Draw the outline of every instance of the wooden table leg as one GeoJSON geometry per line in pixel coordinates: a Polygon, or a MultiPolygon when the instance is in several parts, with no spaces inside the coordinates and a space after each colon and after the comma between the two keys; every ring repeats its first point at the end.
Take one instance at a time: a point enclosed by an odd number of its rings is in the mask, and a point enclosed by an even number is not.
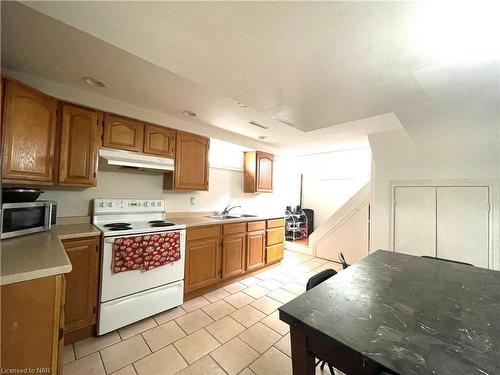
{"type": "Polygon", "coordinates": [[[314,375],[315,371],[315,358],[307,349],[307,338],[304,332],[303,327],[299,326],[290,326],[291,343],[292,365],[293,371],[293,375],[314,375]]]}

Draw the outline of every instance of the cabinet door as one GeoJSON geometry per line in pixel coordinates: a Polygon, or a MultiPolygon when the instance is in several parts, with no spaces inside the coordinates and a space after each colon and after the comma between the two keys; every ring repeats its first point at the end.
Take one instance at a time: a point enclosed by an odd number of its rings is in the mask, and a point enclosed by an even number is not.
{"type": "Polygon", "coordinates": [[[65,324],[67,333],[93,325],[96,321],[96,310],[98,295],[97,295],[99,260],[99,245],[97,237],[88,239],[63,241],[64,247],[72,265],[72,271],[66,275],[66,295],[65,324]]]}
{"type": "Polygon", "coordinates": [[[98,116],[96,111],[67,104],[64,104],[62,108],[61,134],[60,143],[59,170],[59,182],[62,185],[79,186],[96,186],[97,152],[98,116]]]}
{"type": "Polygon", "coordinates": [[[262,231],[250,232],[247,235],[247,270],[252,270],[260,267],[265,264],[265,232],[263,229],[262,231]]]}
{"type": "Polygon", "coordinates": [[[394,251],[411,255],[420,256],[424,255],[431,256],[436,256],[436,187],[396,187],[394,198],[394,251]]]}
{"type": "Polygon", "coordinates": [[[223,243],[222,250],[223,254],[222,267],[222,278],[224,279],[239,275],[243,273],[245,269],[245,234],[241,234],[223,238],[223,243]]]}
{"type": "Polygon", "coordinates": [[[187,133],[177,132],[176,139],[176,152],[174,178],[174,189],[208,190],[208,163],[209,139],[207,138],[187,133]]]}
{"type": "Polygon", "coordinates": [[[273,188],[273,170],[274,156],[271,154],[260,152],[256,152],[256,191],[261,192],[272,192],[273,188]]]}
{"type": "Polygon", "coordinates": [[[489,187],[437,187],[437,257],[470,263],[476,266],[488,268],[489,262],[489,187]]]}
{"type": "Polygon", "coordinates": [[[274,245],[266,247],[266,262],[267,264],[271,263],[276,262],[282,259],[284,255],[284,243],[274,245]]]}
{"type": "Polygon", "coordinates": [[[185,292],[187,292],[207,286],[216,282],[220,279],[221,260],[220,251],[220,240],[216,238],[215,239],[211,239],[189,242],[186,245],[185,285],[185,292]]]}
{"type": "Polygon", "coordinates": [[[145,124],[144,133],[144,153],[167,157],[170,158],[174,158],[175,152],[175,132],[174,130],[159,126],[149,124],[145,124]]]}
{"type": "Polygon", "coordinates": [[[11,81],[7,81],[3,127],[3,162],[2,177],[4,182],[28,184],[30,183],[48,185],[52,185],[54,181],[54,159],[56,132],[57,100],[28,87],[11,81]]]}
{"type": "Polygon", "coordinates": [[[104,120],[103,146],[106,147],[126,150],[139,152],[143,151],[144,124],[137,121],[112,115],[106,114],[104,120]]]}

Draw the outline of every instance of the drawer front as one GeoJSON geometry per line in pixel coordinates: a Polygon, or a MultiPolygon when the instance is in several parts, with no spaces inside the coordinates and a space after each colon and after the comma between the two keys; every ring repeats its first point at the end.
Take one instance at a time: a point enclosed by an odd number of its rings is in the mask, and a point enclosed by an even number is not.
{"type": "Polygon", "coordinates": [[[267,229],[274,228],[284,227],[284,219],[280,218],[281,219],[277,219],[267,220],[267,229]]]}
{"type": "Polygon", "coordinates": [[[270,246],[282,243],[284,242],[284,228],[279,228],[267,229],[267,235],[266,246],[270,246]]]}
{"type": "Polygon", "coordinates": [[[285,244],[281,243],[276,245],[266,247],[266,263],[270,263],[278,261],[282,259],[284,254],[284,245],[285,244]]]}
{"type": "Polygon", "coordinates": [[[187,241],[191,241],[196,240],[216,237],[220,236],[221,232],[221,227],[217,225],[218,226],[209,226],[192,228],[188,228],[187,231],[187,241]]]}
{"type": "Polygon", "coordinates": [[[264,221],[257,221],[253,222],[248,222],[247,225],[247,231],[249,232],[253,231],[264,230],[266,226],[266,222],[264,221]]]}
{"type": "Polygon", "coordinates": [[[237,234],[246,232],[246,223],[242,222],[244,223],[241,223],[227,224],[223,226],[223,234],[226,235],[237,234]]]}

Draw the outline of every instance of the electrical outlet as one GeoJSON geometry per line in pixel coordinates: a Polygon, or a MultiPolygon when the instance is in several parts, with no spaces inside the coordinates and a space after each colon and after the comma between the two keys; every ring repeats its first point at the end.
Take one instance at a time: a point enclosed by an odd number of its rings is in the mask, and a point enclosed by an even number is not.
{"type": "Polygon", "coordinates": [[[196,196],[195,198],[194,196],[190,198],[190,204],[191,206],[195,206],[196,204],[196,196]]]}

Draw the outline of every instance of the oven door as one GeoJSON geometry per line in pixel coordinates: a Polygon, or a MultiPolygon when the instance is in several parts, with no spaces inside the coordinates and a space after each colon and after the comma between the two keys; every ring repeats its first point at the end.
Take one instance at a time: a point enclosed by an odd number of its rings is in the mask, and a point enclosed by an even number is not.
{"type": "Polygon", "coordinates": [[[8,203],[2,205],[1,238],[3,239],[38,232],[50,229],[51,225],[52,202],[44,202],[40,201],[36,202],[8,203]]]}
{"type": "MultiPolygon", "coordinates": [[[[138,270],[133,270],[116,273],[112,272],[113,248],[113,243],[115,239],[126,237],[130,237],[132,235],[112,237],[104,237],[103,242],[101,277],[101,303],[113,300],[122,297],[174,282],[179,281],[184,279],[185,250],[186,234],[186,230],[179,230],[181,256],[179,260],[153,269],[148,271],[138,270]]],[[[174,232],[176,231],[167,231],[158,233],[174,232]]]]}

